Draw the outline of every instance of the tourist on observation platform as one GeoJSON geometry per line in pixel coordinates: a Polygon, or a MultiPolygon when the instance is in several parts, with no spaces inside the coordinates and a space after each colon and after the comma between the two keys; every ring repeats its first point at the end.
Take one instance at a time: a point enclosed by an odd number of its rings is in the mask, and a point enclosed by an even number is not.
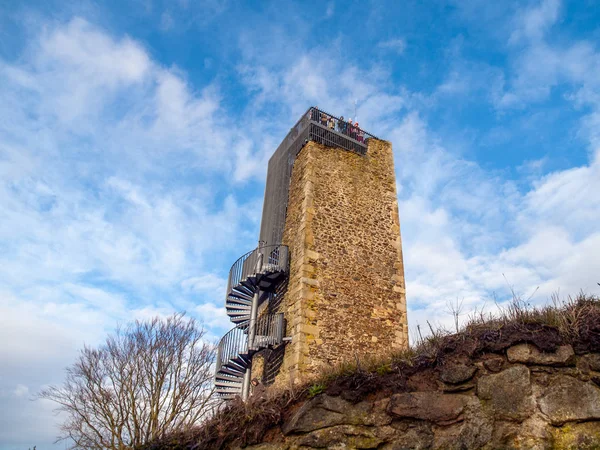
{"type": "Polygon", "coordinates": [[[364,142],[364,133],[362,129],[358,128],[358,123],[356,123],[357,131],[358,129],[357,137],[357,141],[362,142],[364,142]]]}
{"type": "Polygon", "coordinates": [[[326,114],[322,114],[321,116],[321,120],[320,122],[323,126],[327,127],[328,122],[329,118],[330,117],[326,114]]]}
{"type": "Polygon", "coordinates": [[[318,122],[320,121],[320,114],[318,110],[318,107],[316,107],[311,110],[312,115],[311,120],[318,122]]]}
{"type": "Polygon", "coordinates": [[[346,132],[347,125],[343,116],[341,116],[338,122],[338,131],[343,134],[347,133],[346,132]]]}
{"type": "Polygon", "coordinates": [[[335,120],[334,118],[330,116],[328,122],[328,127],[329,129],[334,130],[335,128],[335,120]]]}
{"type": "Polygon", "coordinates": [[[353,122],[351,118],[348,119],[347,128],[347,133],[346,133],[348,136],[353,137],[354,135],[354,127],[353,122]]]}

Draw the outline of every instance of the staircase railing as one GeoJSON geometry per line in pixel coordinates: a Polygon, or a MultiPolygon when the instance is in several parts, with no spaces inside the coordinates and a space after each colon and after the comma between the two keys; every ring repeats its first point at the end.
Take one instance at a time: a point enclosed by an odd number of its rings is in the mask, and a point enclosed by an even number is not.
{"type": "MultiPolygon", "coordinates": [[[[248,331],[248,326],[247,325],[239,325],[232,329],[222,337],[218,345],[216,363],[216,373],[218,373],[224,365],[229,363],[240,355],[248,354],[248,339],[247,335],[248,331]]],[[[243,372],[244,368],[240,366],[240,371],[243,372]]]]}
{"type": "Polygon", "coordinates": [[[217,373],[221,370],[223,366],[233,364],[243,371],[245,367],[244,361],[248,360],[252,354],[265,348],[273,347],[282,343],[284,335],[285,325],[284,316],[282,312],[275,314],[264,314],[259,317],[256,323],[256,333],[253,344],[249,347],[248,342],[248,333],[249,329],[248,324],[238,325],[223,336],[218,345],[216,368],[217,373]]]}
{"type": "Polygon", "coordinates": [[[284,245],[267,246],[259,247],[241,256],[232,266],[229,273],[226,298],[233,289],[238,286],[249,277],[259,273],[283,271],[287,271],[288,261],[288,247],[284,245]]]}

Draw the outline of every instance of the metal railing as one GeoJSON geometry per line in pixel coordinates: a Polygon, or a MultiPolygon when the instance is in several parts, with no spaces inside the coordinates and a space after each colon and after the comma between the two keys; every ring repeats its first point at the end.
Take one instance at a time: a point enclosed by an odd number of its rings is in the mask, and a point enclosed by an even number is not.
{"type": "Polygon", "coordinates": [[[254,332],[253,334],[251,329],[251,336],[253,336],[253,342],[250,343],[250,350],[258,351],[261,349],[277,345],[283,342],[284,332],[284,313],[278,313],[276,314],[264,314],[257,319],[254,332]]]}
{"type": "Polygon", "coordinates": [[[319,109],[311,106],[307,111],[295,125],[288,134],[281,145],[291,145],[295,144],[301,148],[305,140],[312,140],[328,146],[338,147],[364,155],[366,154],[368,138],[377,138],[356,125],[356,124],[341,117],[337,117],[319,109]],[[298,138],[305,138],[299,142],[298,138]]]}
{"type": "MultiPolygon", "coordinates": [[[[218,373],[224,365],[235,359],[240,355],[248,355],[248,326],[247,325],[238,325],[223,336],[219,342],[217,350],[216,369],[216,373],[218,373]]],[[[244,367],[240,366],[239,370],[243,373],[244,367]]]]}
{"type": "Polygon", "coordinates": [[[229,273],[226,297],[231,293],[233,288],[239,286],[242,282],[250,277],[265,273],[282,271],[283,272],[287,271],[288,265],[288,247],[284,245],[273,245],[260,247],[241,256],[232,266],[229,273]]]}
{"type": "Polygon", "coordinates": [[[224,335],[218,345],[216,365],[216,372],[218,373],[224,365],[229,365],[233,362],[238,361],[239,370],[243,372],[245,367],[244,360],[248,360],[252,353],[268,347],[273,347],[282,343],[285,330],[285,324],[283,312],[275,314],[265,314],[258,318],[255,325],[256,331],[254,338],[254,342],[249,346],[248,337],[249,328],[247,324],[237,326],[224,335]]]}

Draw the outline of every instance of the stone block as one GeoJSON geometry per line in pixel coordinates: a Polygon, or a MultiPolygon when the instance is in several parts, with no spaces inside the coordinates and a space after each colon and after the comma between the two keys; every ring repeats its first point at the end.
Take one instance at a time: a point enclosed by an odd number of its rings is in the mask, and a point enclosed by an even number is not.
{"type": "Polygon", "coordinates": [[[305,284],[306,285],[317,287],[319,287],[319,281],[316,279],[304,277],[301,278],[301,283],[305,284]]]}
{"type": "Polygon", "coordinates": [[[452,384],[457,384],[462,383],[471,379],[474,375],[477,370],[475,366],[471,365],[457,364],[447,364],[442,367],[440,373],[440,377],[444,382],[452,384]]]}
{"type": "Polygon", "coordinates": [[[439,392],[431,391],[433,392],[417,392],[396,394],[391,397],[388,409],[388,413],[399,418],[412,418],[437,422],[451,421],[457,419],[463,411],[469,399],[469,396],[450,394],[446,394],[439,392]]]}
{"type": "Polygon", "coordinates": [[[481,399],[489,401],[496,417],[502,419],[519,420],[523,420],[530,416],[534,410],[534,401],[532,397],[532,390],[530,378],[530,371],[526,366],[518,365],[509,368],[499,373],[480,377],[477,386],[477,394],[481,399]]]}
{"type": "Polygon", "coordinates": [[[550,380],[549,386],[543,392],[538,401],[540,409],[548,418],[553,425],[561,425],[567,422],[576,421],[583,421],[600,419],[600,390],[593,384],[589,382],[584,382],[569,376],[560,375],[550,380]]]}
{"type": "Polygon", "coordinates": [[[575,360],[575,355],[572,346],[569,345],[561,346],[553,353],[542,352],[533,345],[529,344],[519,344],[509,348],[507,351],[507,356],[509,361],[515,363],[521,363],[541,365],[552,365],[559,366],[572,364],[575,360]]]}

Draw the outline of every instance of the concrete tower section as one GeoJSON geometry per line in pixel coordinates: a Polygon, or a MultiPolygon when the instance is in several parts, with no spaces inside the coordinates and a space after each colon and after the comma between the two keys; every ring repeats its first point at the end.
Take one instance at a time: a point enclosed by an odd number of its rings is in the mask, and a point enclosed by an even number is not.
{"type": "Polygon", "coordinates": [[[290,256],[288,288],[276,309],[286,317],[286,335],[292,340],[286,345],[282,363],[275,378],[277,384],[304,381],[319,373],[321,369],[346,361],[408,347],[408,341],[404,271],[392,146],[389,142],[372,138],[367,141],[366,155],[309,141],[296,157],[291,175],[282,244],[289,246],[290,256]]]}

